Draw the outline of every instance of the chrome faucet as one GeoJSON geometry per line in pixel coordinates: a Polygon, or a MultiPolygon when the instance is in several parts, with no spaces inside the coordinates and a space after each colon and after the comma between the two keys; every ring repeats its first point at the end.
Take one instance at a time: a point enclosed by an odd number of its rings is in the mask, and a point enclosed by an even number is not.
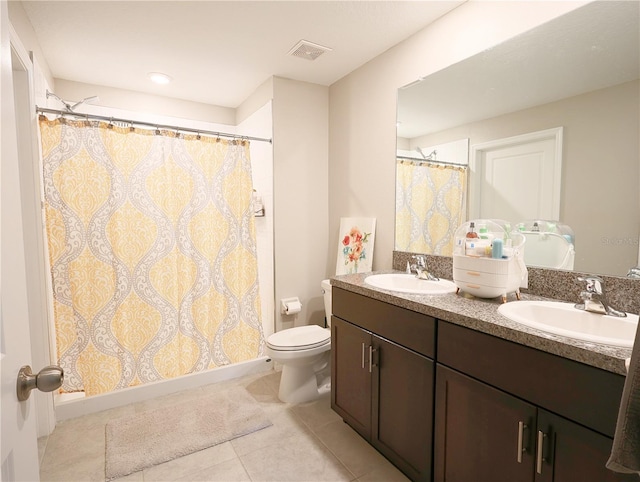
{"type": "Polygon", "coordinates": [[[580,293],[580,297],[583,302],[575,304],[575,308],[582,310],[619,317],[627,317],[626,313],[616,310],[609,305],[604,291],[604,282],[602,278],[595,276],[588,277],[578,277],[578,281],[586,282],[586,289],[580,293]]]}
{"type": "Polygon", "coordinates": [[[411,258],[416,261],[410,265],[410,271],[416,273],[416,278],[421,279],[435,281],[439,281],[439,278],[435,277],[428,271],[427,266],[426,257],[423,255],[415,255],[411,258]]]}
{"type": "Polygon", "coordinates": [[[633,267],[628,271],[627,276],[629,278],[636,279],[640,279],[640,264],[639,266],[633,267]]]}

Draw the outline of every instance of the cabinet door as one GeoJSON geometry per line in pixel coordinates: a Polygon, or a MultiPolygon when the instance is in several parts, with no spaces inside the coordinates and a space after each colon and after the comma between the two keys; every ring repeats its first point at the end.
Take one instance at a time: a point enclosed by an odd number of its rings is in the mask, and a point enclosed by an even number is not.
{"type": "Polygon", "coordinates": [[[435,482],[503,482],[534,481],[534,440],[532,427],[536,426],[536,407],[478,381],[438,364],[436,370],[435,451],[435,482]]]}
{"type": "Polygon", "coordinates": [[[536,482],[601,482],[638,481],[637,475],[616,473],[607,469],[605,465],[610,455],[612,444],[612,439],[544,410],[538,409],[538,431],[535,438],[542,442],[542,451],[536,456],[541,458],[536,463],[536,482]]]}
{"type": "Polygon", "coordinates": [[[371,334],[364,330],[338,318],[332,316],[332,373],[331,400],[332,408],[350,425],[369,441],[371,433],[371,376],[369,361],[369,351],[371,344],[371,334]]]}
{"type": "Polygon", "coordinates": [[[373,421],[372,444],[414,481],[431,481],[432,459],[433,396],[434,388],[434,364],[432,360],[389,341],[373,336],[374,359],[373,380],[373,421]]]}

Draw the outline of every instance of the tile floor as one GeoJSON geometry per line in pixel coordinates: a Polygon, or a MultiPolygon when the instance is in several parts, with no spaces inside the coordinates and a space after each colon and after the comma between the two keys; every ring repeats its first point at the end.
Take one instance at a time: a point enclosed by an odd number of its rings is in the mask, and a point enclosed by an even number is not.
{"type": "Polygon", "coordinates": [[[111,419],[134,414],[141,411],[170,406],[207,393],[239,384],[247,389],[260,404],[272,422],[272,426],[228,442],[144,470],[116,480],[120,482],[179,481],[299,481],[304,482],[327,481],[408,481],[406,477],[350,428],[330,407],[330,395],[306,404],[288,404],[278,401],[277,394],[280,372],[275,371],[241,378],[122,407],[61,422],[50,436],[39,439],[41,481],[81,482],[105,480],[105,424],[111,419]]]}

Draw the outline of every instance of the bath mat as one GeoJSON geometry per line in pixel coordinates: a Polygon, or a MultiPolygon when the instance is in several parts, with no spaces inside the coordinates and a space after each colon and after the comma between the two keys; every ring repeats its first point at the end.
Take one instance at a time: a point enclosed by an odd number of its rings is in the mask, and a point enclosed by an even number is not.
{"type": "Polygon", "coordinates": [[[243,387],[234,387],[218,394],[208,395],[198,399],[117,419],[107,423],[105,430],[106,442],[106,454],[105,475],[107,480],[124,476],[179,457],[184,456],[265,428],[272,424],[253,397],[243,387]]]}

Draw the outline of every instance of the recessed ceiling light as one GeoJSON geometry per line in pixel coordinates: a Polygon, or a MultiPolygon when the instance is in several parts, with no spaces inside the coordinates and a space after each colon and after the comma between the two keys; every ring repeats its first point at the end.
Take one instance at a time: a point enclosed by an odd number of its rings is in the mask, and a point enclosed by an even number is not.
{"type": "Polygon", "coordinates": [[[153,82],[157,84],[161,84],[162,85],[170,83],[172,79],[171,77],[165,74],[157,72],[151,72],[147,74],[150,80],[153,82]]]}

